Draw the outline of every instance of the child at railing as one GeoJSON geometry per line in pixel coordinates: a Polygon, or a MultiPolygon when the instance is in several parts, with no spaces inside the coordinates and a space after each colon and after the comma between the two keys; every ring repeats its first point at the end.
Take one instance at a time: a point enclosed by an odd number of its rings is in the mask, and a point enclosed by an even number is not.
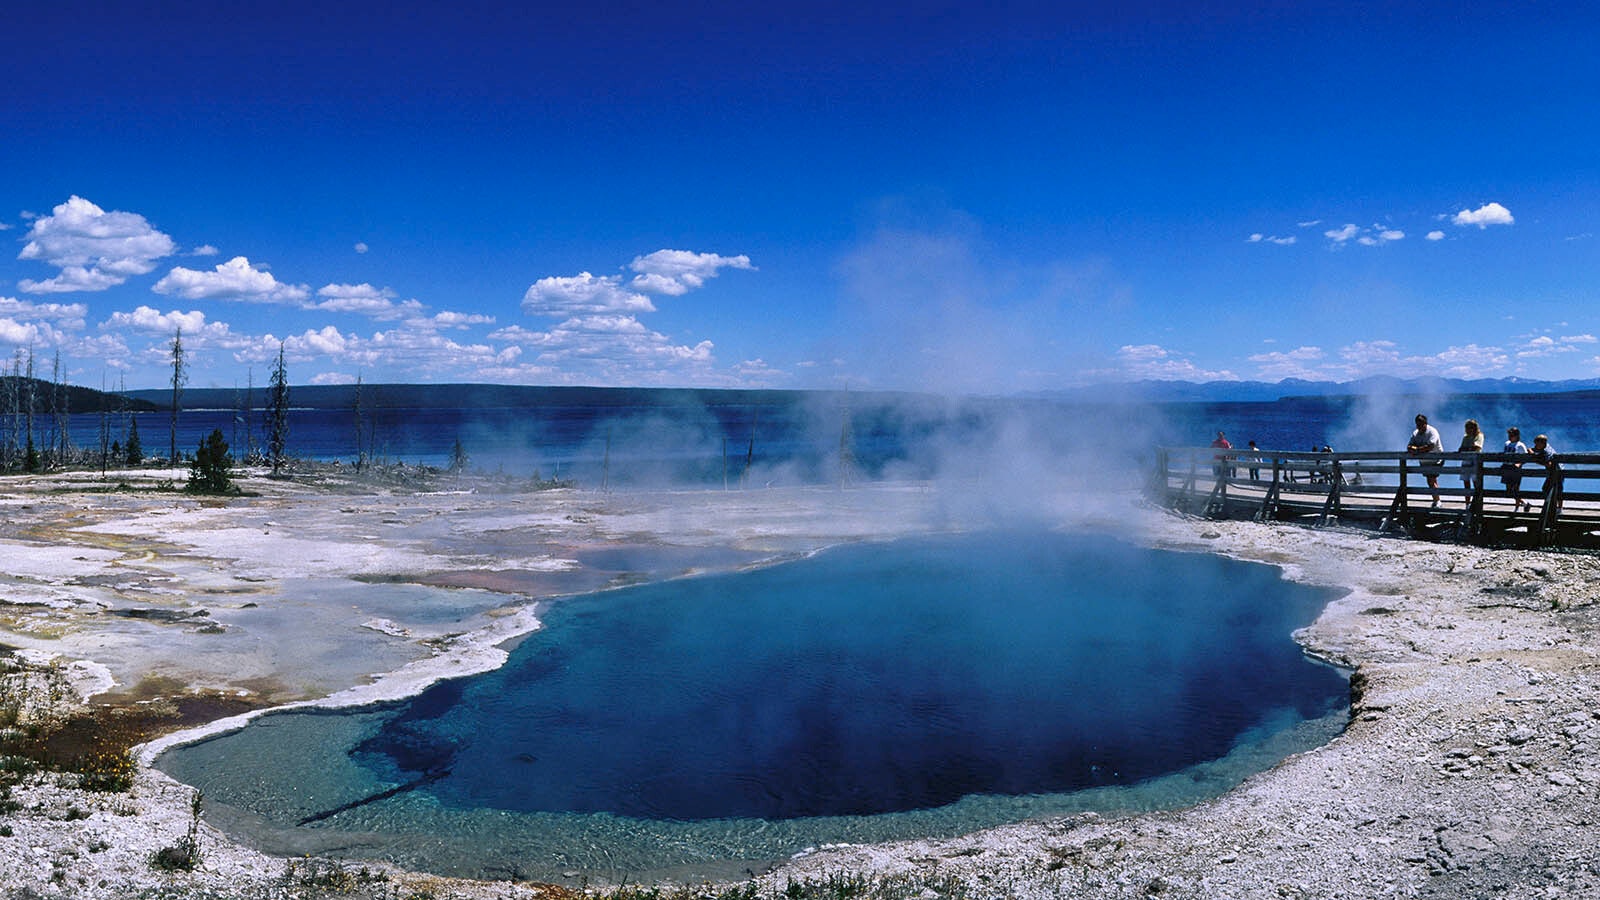
{"type": "MultiPolygon", "coordinates": [[[[1518,461],[1509,461],[1502,464],[1500,476],[1503,486],[1514,499],[1513,513],[1526,506],[1531,510],[1531,506],[1525,503],[1519,496],[1522,463],[1518,461]]],[[[1507,454],[1524,455],[1528,454],[1528,447],[1520,441],[1520,428],[1514,426],[1507,428],[1507,439],[1504,446],[1503,452],[1507,454]]]]}

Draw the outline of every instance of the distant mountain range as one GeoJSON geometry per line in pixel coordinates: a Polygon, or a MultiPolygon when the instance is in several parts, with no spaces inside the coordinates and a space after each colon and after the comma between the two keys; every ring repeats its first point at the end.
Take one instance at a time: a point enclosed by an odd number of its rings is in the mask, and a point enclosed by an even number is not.
{"type": "Polygon", "coordinates": [[[1165,402],[1266,402],[1295,397],[1488,395],[1503,396],[1600,391],[1600,378],[1550,381],[1519,378],[1471,379],[1424,377],[1406,379],[1389,376],[1372,376],[1346,382],[1311,381],[1291,378],[1275,382],[1251,381],[1219,381],[1203,382],[1144,380],[1113,384],[1105,384],[1033,395],[1076,401],[1165,402]]]}

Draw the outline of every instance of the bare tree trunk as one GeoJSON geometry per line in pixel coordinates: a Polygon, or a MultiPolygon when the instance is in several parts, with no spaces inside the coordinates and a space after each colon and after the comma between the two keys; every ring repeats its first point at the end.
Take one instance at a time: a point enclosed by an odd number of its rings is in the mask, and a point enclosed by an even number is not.
{"type": "Polygon", "coordinates": [[[268,411],[269,415],[268,452],[273,475],[279,474],[284,463],[288,430],[289,388],[287,380],[284,347],[280,341],[280,350],[269,383],[268,411]]]}
{"type": "Polygon", "coordinates": [[[171,384],[172,388],[169,463],[176,466],[179,462],[177,438],[177,426],[182,388],[187,379],[181,335],[181,326],[176,330],[171,345],[172,373],[171,384]]]}
{"type": "Polygon", "coordinates": [[[364,433],[366,412],[363,402],[363,377],[358,374],[354,392],[353,407],[356,453],[355,469],[358,474],[364,470],[368,462],[364,433]]]}
{"type": "Polygon", "coordinates": [[[72,444],[70,430],[70,398],[66,375],[62,365],[60,349],[54,352],[52,384],[55,441],[53,445],[54,467],[64,467],[70,463],[72,451],[72,444]]]}

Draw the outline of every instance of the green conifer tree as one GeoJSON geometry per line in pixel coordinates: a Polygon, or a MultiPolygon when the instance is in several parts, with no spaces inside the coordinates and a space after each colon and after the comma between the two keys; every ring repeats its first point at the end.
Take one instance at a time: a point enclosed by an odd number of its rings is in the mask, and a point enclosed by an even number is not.
{"type": "Polygon", "coordinates": [[[126,444],[126,463],[131,466],[137,466],[141,464],[144,457],[136,418],[130,418],[130,421],[126,444]]]}
{"type": "Polygon", "coordinates": [[[195,493],[218,494],[227,493],[232,487],[230,472],[233,463],[228,446],[220,429],[214,429],[211,434],[200,442],[191,465],[188,482],[188,490],[195,493]]]}

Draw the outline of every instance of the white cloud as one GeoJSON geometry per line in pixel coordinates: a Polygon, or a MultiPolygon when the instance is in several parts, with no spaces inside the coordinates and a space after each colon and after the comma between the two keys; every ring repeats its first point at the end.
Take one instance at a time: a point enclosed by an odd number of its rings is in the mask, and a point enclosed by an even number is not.
{"type": "Polygon", "coordinates": [[[1405,355],[1394,341],[1357,342],[1341,349],[1340,355],[1344,362],[1342,378],[1354,378],[1379,373],[1407,376],[1428,375],[1461,378],[1483,377],[1503,371],[1509,365],[1510,357],[1502,348],[1475,345],[1453,346],[1435,354],[1405,355]]]}
{"type": "Polygon", "coordinates": [[[1297,237],[1292,235],[1287,237],[1269,236],[1262,233],[1253,233],[1247,240],[1251,243],[1268,243],[1285,246],[1297,243],[1297,237]]]}
{"type": "Polygon", "coordinates": [[[557,319],[559,323],[543,331],[513,326],[492,331],[488,339],[507,342],[516,353],[514,364],[484,374],[499,379],[520,380],[532,377],[555,381],[618,384],[738,384],[735,373],[715,373],[712,341],[684,343],[650,329],[638,316],[657,311],[650,295],[680,296],[703,285],[726,269],[754,269],[748,257],[665,249],[634,258],[628,266],[636,275],[625,283],[623,275],[597,276],[585,271],[575,276],[541,278],[525,291],[521,309],[527,314],[557,319]]]}
{"type": "Polygon", "coordinates": [[[212,245],[207,244],[196,247],[191,251],[191,255],[199,257],[217,256],[220,252],[218,248],[212,245]]]}
{"type": "Polygon", "coordinates": [[[45,342],[41,340],[41,329],[40,324],[19,322],[13,318],[0,316],[0,343],[18,346],[30,346],[45,342]]]}
{"type": "Polygon", "coordinates": [[[351,344],[341,332],[333,326],[327,326],[319,330],[308,330],[297,339],[291,338],[290,341],[297,341],[297,345],[311,352],[335,356],[344,353],[351,344]]]}
{"type": "Polygon", "coordinates": [[[417,316],[425,309],[425,305],[414,299],[396,303],[393,298],[397,295],[392,289],[375,287],[369,283],[353,284],[330,283],[318,289],[316,293],[320,300],[303,304],[303,308],[331,312],[361,314],[380,321],[394,320],[409,316],[417,316]]]}
{"type": "MultiPolygon", "coordinates": [[[[240,363],[269,363],[276,358],[281,341],[286,360],[294,365],[314,365],[322,370],[321,383],[348,383],[346,375],[331,368],[402,371],[407,381],[454,380],[530,381],[536,379],[528,370],[518,368],[518,361],[524,352],[521,346],[497,347],[487,343],[461,343],[441,334],[434,317],[408,319],[396,327],[367,337],[329,325],[278,338],[269,333],[234,345],[234,359],[240,363]]],[[[506,329],[523,337],[539,334],[518,329],[506,329]]]]}
{"type": "Polygon", "coordinates": [[[455,312],[451,311],[441,311],[430,318],[424,319],[425,323],[434,326],[462,329],[477,325],[493,324],[496,318],[490,315],[455,312]]]}
{"type": "Polygon", "coordinates": [[[656,309],[648,297],[621,287],[621,276],[596,277],[587,271],[571,277],[549,277],[538,280],[526,290],[522,303],[523,311],[533,315],[564,317],[588,313],[627,312],[652,312],[656,309]]]}
{"type": "Polygon", "coordinates": [[[1249,361],[1257,364],[1257,378],[1274,381],[1290,378],[1319,379],[1326,376],[1321,366],[1326,354],[1320,347],[1302,346],[1291,351],[1274,351],[1249,356],[1249,361]]]}
{"type": "Polygon", "coordinates": [[[1328,230],[1324,232],[1324,236],[1337,243],[1343,243],[1357,236],[1360,231],[1359,227],[1353,224],[1346,224],[1341,228],[1328,230]]]}
{"type": "Polygon", "coordinates": [[[47,303],[36,303],[15,298],[0,297],[0,314],[15,319],[39,319],[50,320],[60,327],[69,330],[81,330],[84,326],[87,313],[87,305],[80,303],[69,304],[47,303]]]}
{"type": "Polygon", "coordinates": [[[121,368],[124,364],[123,360],[129,355],[130,351],[122,336],[118,334],[103,334],[101,335],[80,337],[71,344],[71,352],[80,359],[90,359],[100,361],[113,368],[121,368]]]}
{"type": "Polygon", "coordinates": [[[525,342],[535,342],[540,339],[543,333],[524,328],[518,325],[512,325],[490,332],[487,339],[520,343],[525,342]]]}
{"type": "Polygon", "coordinates": [[[1324,236],[1330,240],[1335,247],[1345,246],[1352,240],[1363,246],[1380,246],[1387,243],[1404,239],[1405,233],[1398,229],[1376,224],[1365,228],[1352,224],[1347,224],[1339,228],[1325,231],[1324,236]]]}
{"type": "Polygon", "coordinates": [[[1445,235],[1443,231],[1433,230],[1426,233],[1426,239],[1429,241],[1438,241],[1444,239],[1445,235]]]}
{"type": "Polygon", "coordinates": [[[1593,334],[1583,334],[1554,337],[1547,335],[1541,335],[1530,338],[1516,351],[1516,357],[1520,359],[1541,358],[1579,351],[1583,346],[1596,343],[1597,339],[1593,334]]]}
{"type": "Polygon", "coordinates": [[[573,318],[564,323],[562,327],[572,331],[584,331],[594,333],[623,334],[643,334],[648,332],[646,326],[635,317],[623,315],[597,315],[573,318]]]}
{"type": "Polygon", "coordinates": [[[391,300],[397,294],[390,288],[377,288],[369,283],[353,284],[330,283],[316,290],[317,296],[330,300],[367,302],[391,300]]]}
{"type": "Polygon", "coordinates": [[[213,271],[205,272],[176,266],[151,288],[157,293],[176,296],[193,301],[214,299],[266,303],[298,303],[309,298],[309,288],[304,285],[291,285],[280,282],[271,274],[262,268],[253,267],[246,257],[240,256],[216,266],[213,271]]]}
{"type": "Polygon", "coordinates": [[[356,253],[361,254],[367,253],[370,249],[368,244],[359,241],[355,243],[353,248],[356,253]]]}
{"type": "Polygon", "coordinates": [[[1376,341],[1359,341],[1341,348],[1340,357],[1344,360],[1350,371],[1357,371],[1369,374],[1373,371],[1392,366],[1400,360],[1399,345],[1392,341],[1378,340],[1376,341]]]}
{"type": "Polygon", "coordinates": [[[1459,347],[1451,347],[1437,354],[1421,359],[1435,366],[1437,374],[1447,377],[1464,378],[1479,377],[1503,370],[1509,364],[1509,356],[1498,347],[1480,347],[1474,343],[1459,347]]]}
{"type": "Polygon", "coordinates": [[[101,291],[121,284],[126,281],[125,277],[110,274],[98,269],[80,266],[69,266],[62,269],[57,277],[38,282],[27,278],[19,281],[19,287],[24,291],[32,293],[60,293],[101,291]]]}
{"type": "Polygon", "coordinates": [[[1141,345],[1124,345],[1116,352],[1116,367],[1123,376],[1134,379],[1203,381],[1237,380],[1237,376],[1228,370],[1208,370],[1194,364],[1191,360],[1176,355],[1159,345],[1145,344],[1141,345]]]}
{"type": "Polygon", "coordinates": [[[718,275],[722,268],[753,269],[747,255],[726,257],[713,253],[697,253],[689,251],[662,249],[647,255],[635,258],[630,265],[631,269],[639,274],[633,279],[632,288],[646,292],[678,296],[703,286],[705,281],[718,275]]]}
{"type": "Polygon", "coordinates": [[[1459,226],[1476,226],[1481,229],[1486,228],[1491,225],[1509,225],[1514,224],[1514,219],[1510,211],[1498,202],[1490,202],[1473,211],[1464,209],[1454,215],[1450,221],[1459,226]]]}
{"type": "Polygon", "coordinates": [[[52,215],[34,219],[19,259],[42,261],[63,270],[59,276],[44,281],[22,280],[18,286],[28,293],[46,293],[103,290],[122,283],[132,276],[146,274],[154,269],[156,260],[174,254],[176,246],[170,237],[156,229],[140,214],[116,211],[107,212],[88,200],[74,195],[54,209],[52,215]]]}
{"type": "Polygon", "coordinates": [[[228,324],[220,322],[208,322],[205,313],[197,310],[186,312],[173,311],[165,313],[153,308],[141,305],[131,312],[115,312],[98,327],[103,331],[114,330],[131,331],[168,338],[181,328],[185,343],[231,345],[239,339],[232,337],[228,324]]]}
{"type": "Polygon", "coordinates": [[[788,380],[788,373],[771,366],[762,358],[740,361],[732,367],[734,372],[743,384],[769,384],[780,383],[788,380]]]}
{"type": "MultiPolygon", "coordinates": [[[[680,344],[646,326],[633,316],[624,314],[597,314],[572,317],[545,331],[534,331],[515,326],[493,331],[488,338],[508,342],[532,355],[532,361],[521,364],[525,370],[570,383],[669,384],[686,382],[714,383],[719,376],[710,370],[714,360],[714,344],[706,340],[692,345],[680,344]]],[[[723,379],[729,385],[740,383],[731,375],[723,379]]]]}

